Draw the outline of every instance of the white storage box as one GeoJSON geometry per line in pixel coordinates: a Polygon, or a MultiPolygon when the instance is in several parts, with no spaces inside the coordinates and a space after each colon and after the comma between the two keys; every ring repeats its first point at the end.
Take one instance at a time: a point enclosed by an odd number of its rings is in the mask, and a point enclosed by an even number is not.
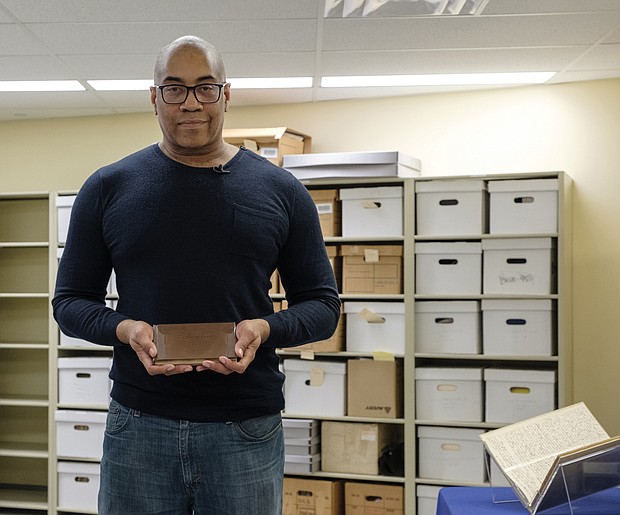
{"type": "Polygon", "coordinates": [[[316,454],[320,452],[320,436],[317,436],[309,438],[285,438],[285,455],[302,455],[307,456],[316,454]]]}
{"type": "Polygon", "coordinates": [[[415,352],[420,353],[450,353],[479,354],[481,350],[480,319],[481,319],[479,301],[415,301],[415,352]]]}
{"type": "Polygon", "coordinates": [[[417,294],[458,294],[473,295],[481,293],[482,260],[482,248],[480,242],[427,242],[415,244],[415,289],[417,294]]]}
{"type": "Polygon", "coordinates": [[[284,155],[282,166],[300,180],[322,178],[347,177],[369,177],[388,176],[411,177],[419,175],[421,167],[420,160],[397,151],[368,151],[363,152],[312,153],[308,154],[284,155]]]}
{"type": "Polygon", "coordinates": [[[417,498],[417,515],[436,515],[437,502],[439,494],[439,490],[443,487],[438,486],[421,484],[417,486],[416,490],[417,498]]]}
{"type": "Polygon", "coordinates": [[[76,197],[76,195],[68,195],[64,196],[59,196],[56,198],[57,214],[57,235],[59,243],[66,243],[72,207],[76,197]]]}
{"type": "Polygon", "coordinates": [[[486,200],[487,195],[485,182],[481,180],[432,180],[430,181],[416,181],[415,185],[416,193],[416,234],[421,235],[480,235],[487,231],[486,200]]]}
{"type": "Polygon", "coordinates": [[[381,187],[344,188],[339,191],[342,205],[342,237],[364,237],[385,236],[390,237],[403,235],[403,186],[383,186],[381,187]]]}
{"type": "Polygon", "coordinates": [[[324,416],[344,416],[346,412],[346,363],[321,360],[284,359],[283,364],[286,380],[284,388],[286,413],[305,415],[320,414],[324,416]]]}
{"type": "Polygon", "coordinates": [[[308,439],[320,436],[320,423],[318,420],[304,419],[297,419],[283,418],[282,422],[285,441],[289,439],[299,439],[301,438],[308,439]]]}
{"type": "Polygon", "coordinates": [[[58,359],[58,404],[69,405],[108,405],[112,383],[109,377],[112,359],[104,357],[67,357],[58,359]]]}
{"type": "Polygon", "coordinates": [[[550,238],[510,238],[508,239],[490,239],[482,241],[482,246],[484,259],[483,276],[483,294],[548,294],[555,293],[555,270],[556,266],[555,257],[555,241],[550,238]]]}
{"type": "Polygon", "coordinates": [[[384,351],[402,356],[405,352],[405,327],[404,304],[400,302],[345,302],[343,307],[346,318],[346,351],[353,352],[371,353],[375,351],[384,351]]]}
{"type": "Polygon", "coordinates": [[[555,339],[553,317],[553,304],[551,299],[490,299],[482,301],[482,309],[484,354],[493,355],[536,356],[549,356],[555,353],[555,339]]]}
{"type": "Polygon", "coordinates": [[[558,229],[557,211],[558,205],[558,179],[549,179],[513,180],[496,180],[487,182],[490,198],[490,234],[525,234],[556,233],[558,229]]]}
{"type": "Polygon", "coordinates": [[[485,430],[475,429],[440,427],[420,426],[418,430],[419,448],[419,473],[421,478],[461,481],[472,483],[483,483],[486,479],[486,469],[483,446],[479,436],[485,430]]]}
{"type": "Polygon", "coordinates": [[[512,423],[552,411],[556,408],[555,398],[556,388],[556,371],[501,369],[489,368],[484,371],[486,399],[485,421],[493,423],[512,423]]]}
{"type": "Polygon", "coordinates": [[[100,482],[100,475],[99,464],[91,463],[63,462],[58,462],[57,468],[58,482],[58,508],[61,510],[69,510],[79,512],[97,512],[97,507],[98,493],[100,482]]]}
{"type": "Polygon", "coordinates": [[[62,347],[89,347],[102,348],[98,345],[78,338],[70,337],[65,334],[61,331],[59,331],[59,345],[62,347]]]}
{"type": "Polygon", "coordinates": [[[415,371],[416,418],[421,420],[482,422],[483,418],[483,368],[418,367],[415,371]]]}
{"type": "Polygon", "coordinates": [[[102,448],[107,412],[58,410],[55,414],[57,441],[56,451],[58,456],[63,457],[101,459],[102,453],[102,448]]]}
{"type": "Polygon", "coordinates": [[[284,470],[285,474],[301,474],[318,472],[320,470],[321,456],[319,452],[313,455],[285,455],[284,470]]]}

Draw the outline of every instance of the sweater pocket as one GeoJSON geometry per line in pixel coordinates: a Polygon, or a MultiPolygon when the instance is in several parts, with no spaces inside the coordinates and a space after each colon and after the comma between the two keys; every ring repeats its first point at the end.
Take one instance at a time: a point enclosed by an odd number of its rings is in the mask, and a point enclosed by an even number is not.
{"type": "Polygon", "coordinates": [[[243,256],[259,261],[275,265],[278,260],[279,254],[285,239],[285,225],[282,220],[277,214],[250,207],[235,204],[234,213],[234,220],[229,252],[233,254],[243,256]]]}

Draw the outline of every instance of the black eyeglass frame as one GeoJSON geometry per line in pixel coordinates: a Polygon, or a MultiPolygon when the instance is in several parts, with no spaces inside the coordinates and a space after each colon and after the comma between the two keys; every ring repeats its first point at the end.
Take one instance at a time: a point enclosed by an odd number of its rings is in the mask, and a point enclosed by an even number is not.
{"type": "Polygon", "coordinates": [[[190,91],[192,91],[197,101],[202,104],[211,104],[216,103],[220,100],[222,92],[223,87],[229,83],[204,83],[198,84],[194,86],[188,86],[181,84],[173,84],[166,84],[162,85],[154,84],[154,86],[160,90],[162,99],[163,102],[170,105],[180,105],[186,102],[189,95],[190,91]],[[196,94],[196,89],[204,86],[218,86],[218,95],[216,100],[206,102],[199,100],[196,94]],[[186,94],[183,100],[179,102],[170,102],[166,101],[164,93],[164,88],[168,87],[173,86],[184,88],[186,90],[186,94]]]}

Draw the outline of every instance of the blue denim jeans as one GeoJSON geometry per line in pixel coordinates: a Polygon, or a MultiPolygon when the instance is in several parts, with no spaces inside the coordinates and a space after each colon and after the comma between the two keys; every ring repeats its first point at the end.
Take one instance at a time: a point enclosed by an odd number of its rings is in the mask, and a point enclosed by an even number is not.
{"type": "Polygon", "coordinates": [[[215,423],[199,423],[161,418],[127,408],[111,400],[105,433],[99,496],[99,515],[185,514],[208,515],[280,515],[282,510],[282,484],[284,460],[283,432],[280,414],[264,416],[237,422],[215,423]]]}

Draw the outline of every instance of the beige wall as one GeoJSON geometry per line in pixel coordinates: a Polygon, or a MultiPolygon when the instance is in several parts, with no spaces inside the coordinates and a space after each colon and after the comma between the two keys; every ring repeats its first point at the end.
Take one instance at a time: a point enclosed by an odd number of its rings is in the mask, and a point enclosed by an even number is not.
{"type": "MultiPolygon", "coordinates": [[[[359,100],[246,108],[234,106],[234,92],[227,120],[227,127],[288,126],[312,135],[314,152],[398,149],[422,159],[424,175],[441,175],[564,170],[574,179],[574,401],[584,400],[611,434],[620,434],[620,382],[617,371],[620,365],[620,328],[615,317],[620,317],[620,239],[617,235],[620,209],[620,79],[583,83],[371,100],[359,100]]],[[[155,117],[151,114],[88,118],[5,122],[0,124],[0,191],[61,190],[76,189],[94,169],[159,139],[159,132],[155,117]]]]}

